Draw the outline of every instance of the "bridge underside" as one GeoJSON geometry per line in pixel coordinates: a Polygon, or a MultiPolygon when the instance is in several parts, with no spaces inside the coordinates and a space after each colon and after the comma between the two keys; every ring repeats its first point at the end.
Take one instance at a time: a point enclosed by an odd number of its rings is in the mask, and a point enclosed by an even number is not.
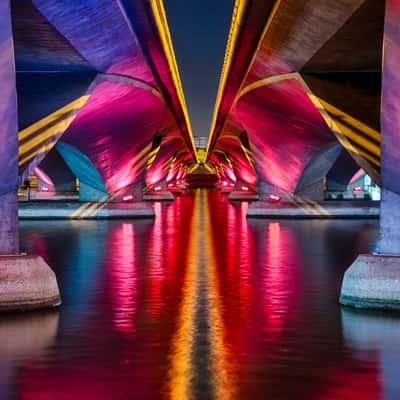
{"type": "MultiPolygon", "coordinates": [[[[184,187],[184,179],[195,167],[198,162],[162,2],[154,0],[145,4],[138,0],[83,2],[79,5],[67,1],[39,0],[12,0],[10,12],[15,58],[18,108],[19,152],[18,184],[39,169],[49,177],[65,173],[65,179],[79,181],[80,199],[118,201],[125,198],[140,201],[144,193],[155,188],[184,187]],[[48,154],[52,154],[53,163],[43,161],[48,154]]],[[[381,184],[380,164],[382,63],[385,4],[371,0],[309,1],[240,1],[236,3],[205,161],[219,187],[224,184],[237,191],[243,186],[265,198],[271,191],[287,199],[297,196],[321,200],[324,188],[346,186],[360,167],[377,183],[381,184]]],[[[55,190],[65,188],[50,180],[55,190]]]]}
{"type": "MultiPolygon", "coordinates": [[[[274,1],[238,2],[232,28],[212,126],[207,159],[215,163],[214,153],[223,152],[228,159],[237,159],[238,155],[231,143],[235,142],[234,138],[247,137],[253,162],[246,168],[257,176],[261,197],[264,191],[274,190],[284,195],[315,195],[314,187],[322,184],[327,175],[331,174],[339,181],[350,180],[348,170],[352,171],[359,166],[380,185],[380,148],[381,132],[380,115],[382,68],[382,47],[384,31],[385,3],[371,0],[309,1],[282,0],[274,1]],[[337,158],[343,158],[346,152],[353,161],[347,160],[348,169],[338,168],[337,158]]],[[[237,166],[247,162],[243,153],[237,166]]],[[[252,185],[252,178],[247,183],[252,185]]]]}
{"type": "MultiPolygon", "coordinates": [[[[123,1],[77,2],[44,0],[11,1],[12,37],[14,41],[18,106],[19,151],[19,179],[20,183],[39,166],[50,151],[56,152],[63,162],[58,163],[61,169],[67,165],[66,171],[78,178],[83,192],[81,198],[97,200],[103,197],[117,201],[128,195],[139,201],[145,185],[156,185],[165,180],[178,152],[185,152],[185,163],[196,163],[196,155],[169,35],[161,2],[123,1]]],[[[54,173],[44,164],[48,176],[54,173]]]]}

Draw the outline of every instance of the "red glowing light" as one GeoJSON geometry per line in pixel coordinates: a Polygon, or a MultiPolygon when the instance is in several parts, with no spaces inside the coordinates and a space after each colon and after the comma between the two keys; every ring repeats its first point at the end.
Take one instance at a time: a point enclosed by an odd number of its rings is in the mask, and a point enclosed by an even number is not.
{"type": "Polygon", "coordinates": [[[160,186],[156,186],[154,189],[154,191],[161,191],[162,187],[160,186]]]}
{"type": "Polygon", "coordinates": [[[354,192],[358,192],[362,191],[362,187],[359,185],[358,185],[354,187],[353,190],[354,192]]]}
{"type": "Polygon", "coordinates": [[[173,187],[173,185],[174,184],[170,183],[169,182],[168,187],[173,187]]]}
{"type": "Polygon", "coordinates": [[[125,201],[132,200],[133,198],[133,196],[131,195],[126,195],[128,196],[124,196],[122,200],[125,201]]]}
{"type": "Polygon", "coordinates": [[[243,186],[240,188],[244,191],[249,191],[249,188],[245,186],[243,186]]]}
{"type": "Polygon", "coordinates": [[[42,191],[47,192],[49,191],[49,188],[47,187],[42,187],[42,191]]]}
{"type": "Polygon", "coordinates": [[[271,193],[268,197],[271,202],[279,202],[281,201],[281,197],[277,195],[272,194],[271,193]]]}
{"type": "Polygon", "coordinates": [[[227,181],[223,181],[222,185],[223,183],[223,186],[227,186],[228,184],[228,182],[227,181]]]}
{"type": "Polygon", "coordinates": [[[234,183],[230,183],[229,185],[230,187],[234,187],[236,185],[234,183]]]}

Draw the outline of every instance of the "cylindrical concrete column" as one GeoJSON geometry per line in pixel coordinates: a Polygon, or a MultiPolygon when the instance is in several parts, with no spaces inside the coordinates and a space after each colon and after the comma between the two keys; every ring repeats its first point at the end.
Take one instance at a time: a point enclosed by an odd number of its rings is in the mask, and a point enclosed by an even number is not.
{"type": "Polygon", "coordinates": [[[0,254],[15,254],[19,251],[18,234],[18,215],[17,198],[18,176],[18,131],[16,86],[15,67],[10,5],[9,0],[2,0],[0,4],[0,85],[1,90],[0,105],[0,254]]]}
{"type": "Polygon", "coordinates": [[[400,310],[400,288],[398,284],[400,277],[400,136],[400,11],[400,0],[387,0],[386,5],[382,91],[381,128],[381,171],[382,191],[380,233],[380,247],[379,254],[365,255],[360,255],[350,268],[346,271],[343,282],[340,300],[342,304],[362,308],[376,308],[400,310]]]}
{"type": "Polygon", "coordinates": [[[382,95],[381,128],[382,132],[381,143],[381,163],[382,187],[381,218],[380,229],[381,233],[380,252],[384,254],[400,254],[400,136],[400,0],[387,0],[386,5],[385,31],[384,38],[384,53],[382,83],[382,95]]]}

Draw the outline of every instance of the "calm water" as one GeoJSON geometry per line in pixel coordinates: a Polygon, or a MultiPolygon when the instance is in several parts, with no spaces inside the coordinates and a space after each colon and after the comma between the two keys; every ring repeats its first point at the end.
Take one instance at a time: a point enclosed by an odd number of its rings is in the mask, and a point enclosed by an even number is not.
{"type": "Polygon", "coordinates": [[[21,222],[22,247],[25,251],[42,254],[57,273],[64,302],[60,311],[0,317],[0,400],[151,399],[396,399],[400,399],[400,319],[382,314],[357,313],[343,309],[337,304],[342,274],[359,253],[375,249],[378,234],[376,221],[286,221],[246,220],[246,204],[231,204],[219,194],[205,191],[179,197],[173,204],[156,205],[157,219],[131,221],[21,222]]]}

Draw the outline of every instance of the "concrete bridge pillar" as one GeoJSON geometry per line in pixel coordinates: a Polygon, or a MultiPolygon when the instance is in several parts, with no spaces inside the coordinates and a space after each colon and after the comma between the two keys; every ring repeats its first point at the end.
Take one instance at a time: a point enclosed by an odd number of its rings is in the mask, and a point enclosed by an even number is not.
{"type": "Polygon", "coordinates": [[[10,254],[15,253],[19,250],[18,235],[17,193],[18,183],[18,138],[17,133],[18,129],[17,112],[16,86],[15,77],[14,54],[11,23],[9,2],[7,0],[0,3],[0,47],[1,51],[0,70],[0,78],[2,95],[0,99],[0,254],[10,254]]]}
{"type": "Polygon", "coordinates": [[[54,273],[40,257],[19,255],[18,226],[18,206],[17,199],[18,177],[18,128],[15,71],[14,53],[10,6],[9,0],[2,0],[0,4],[0,85],[2,94],[0,100],[0,310],[29,309],[46,307],[56,305],[60,303],[59,291],[54,273]]]}
{"type": "Polygon", "coordinates": [[[382,191],[380,233],[380,247],[379,254],[365,255],[360,255],[344,276],[340,301],[344,304],[360,308],[372,308],[395,309],[400,310],[400,150],[400,10],[400,0],[387,0],[386,7],[384,43],[384,54],[382,80],[381,140],[381,163],[382,191]]]}

